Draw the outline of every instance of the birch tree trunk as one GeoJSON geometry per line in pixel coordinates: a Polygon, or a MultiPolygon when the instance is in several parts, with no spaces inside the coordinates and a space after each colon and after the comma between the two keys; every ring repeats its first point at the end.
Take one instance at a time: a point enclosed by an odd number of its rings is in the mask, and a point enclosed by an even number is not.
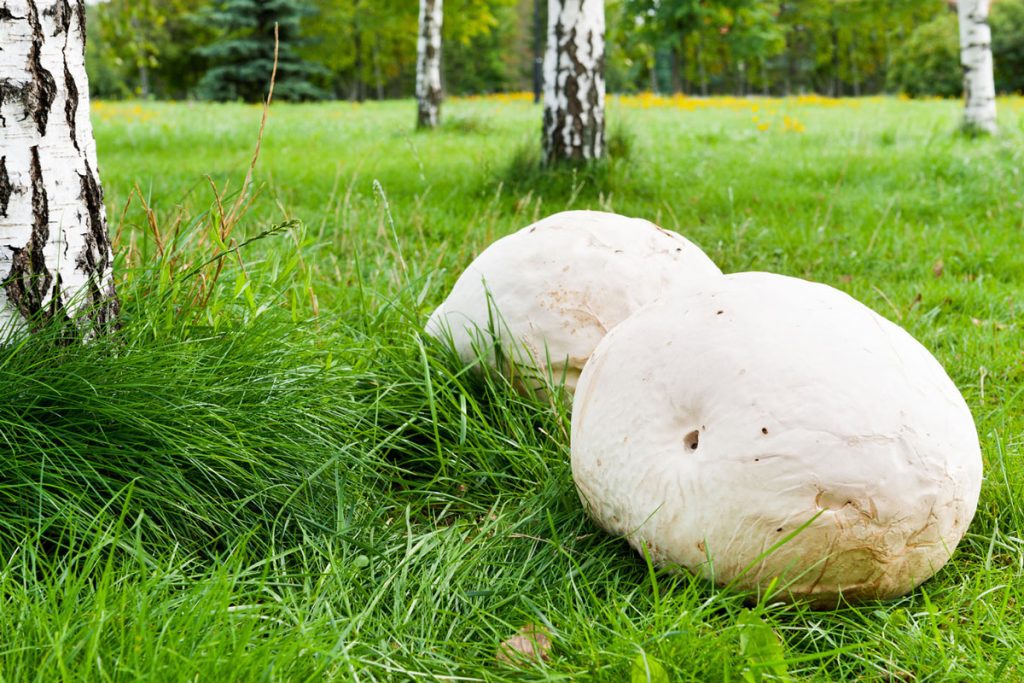
{"type": "Polygon", "coordinates": [[[416,92],[418,103],[417,128],[435,128],[440,120],[440,107],[442,99],[441,66],[441,32],[443,17],[443,0],[420,0],[419,31],[417,50],[417,63],[416,92]]]}
{"type": "Polygon", "coordinates": [[[84,61],[86,9],[83,0],[1,0],[0,5],[0,286],[0,341],[15,329],[53,319],[75,319],[80,329],[89,336],[114,325],[119,308],[112,277],[112,258],[89,112],[88,87],[84,61]]]}
{"type": "Polygon", "coordinates": [[[581,161],[598,159],[604,155],[605,129],[605,84],[604,75],[605,53],[605,20],[603,0],[548,0],[548,35],[544,66],[544,111],[543,134],[544,163],[551,164],[564,160],[581,161]]]}
{"type": "Polygon", "coordinates": [[[987,22],[990,0],[960,0],[957,4],[961,53],[961,61],[964,71],[965,114],[964,123],[966,128],[992,133],[996,133],[996,110],[992,52],[991,51],[991,31],[987,22]]]}

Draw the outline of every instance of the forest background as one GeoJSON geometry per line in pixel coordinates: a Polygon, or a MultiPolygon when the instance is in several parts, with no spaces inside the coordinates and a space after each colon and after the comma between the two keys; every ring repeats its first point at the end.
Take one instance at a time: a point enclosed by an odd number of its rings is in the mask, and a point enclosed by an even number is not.
{"type": "MultiPolygon", "coordinates": [[[[955,3],[942,0],[607,0],[607,84],[611,92],[628,93],[644,91],[693,95],[783,95],[811,93],[837,97],[899,92],[911,96],[958,97],[962,87],[955,3]]],[[[269,70],[260,68],[256,56],[272,59],[273,24],[280,24],[282,65],[278,98],[297,100],[330,99],[364,100],[409,97],[414,92],[418,4],[413,0],[110,0],[89,6],[88,68],[92,95],[106,99],[122,98],[260,100],[269,70]]],[[[546,25],[546,2],[539,0],[445,0],[443,34],[443,76],[447,94],[466,95],[532,90],[546,25]]],[[[1024,0],[995,0],[991,13],[997,90],[1004,93],[1024,92],[1024,0]]]]}

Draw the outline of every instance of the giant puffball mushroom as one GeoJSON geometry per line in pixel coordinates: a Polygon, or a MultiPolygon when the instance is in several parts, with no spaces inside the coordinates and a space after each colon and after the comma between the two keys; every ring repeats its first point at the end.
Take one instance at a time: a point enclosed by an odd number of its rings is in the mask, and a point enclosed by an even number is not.
{"type": "Polygon", "coordinates": [[[721,271],[700,249],[680,235],[643,220],[596,211],[572,211],[555,214],[493,243],[482,252],[458,279],[450,295],[429,319],[425,330],[441,340],[450,337],[461,359],[468,364],[482,357],[485,363],[512,374],[520,388],[542,391],[550,379],[556,385],[562,381],[570,395],[574,390],[578,376],[600,339],[619,322],[669,290],[710,277],[721,277],[721,271]]]}
{"type": "Polygon", "coordinates": [[[764,591],[774,584],[783,597],[806,599],[818,606],[835,606],[838,600],[887,599],[907,593],[944,566],[974,516],[980,492],[982,465],[976,428],[966,403],[941,366],[911,335],[845,294],[824,285],[766,273],[743,273],[708,280],[700,287],[647,307],[618,326],[601,342],[581,376],[574,402],[571,433],[572,472],[582,500],[599,526],[646,550],[657,564],[682,567],[721,585],[764,591]]]}

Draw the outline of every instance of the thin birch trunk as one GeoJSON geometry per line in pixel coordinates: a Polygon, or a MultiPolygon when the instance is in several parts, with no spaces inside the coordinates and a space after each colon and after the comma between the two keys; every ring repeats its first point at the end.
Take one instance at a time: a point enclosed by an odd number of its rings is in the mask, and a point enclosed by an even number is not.
{"type": "Polygon", "coordinates": [[[959,24],[961,55],[961,61],[964,71],[965,112],[964,121],[965,128],[992,133],[996,133],[996,112],[995,91],[991,45],[991,31],[987,21],[990,4],[989,0],[960,0],[957,5],[959,24]]]}
{"type": "Polygon", "coordinates": [[[544,0],[534,0],[533,31],[533,47],[534,51],[533,74],[534,104],[540,104],[543,92],[543,69],[544,39],[543,4],[544,0]]]}
{"type": "Polygon", "coordinates": [[[417,50],[417,63],[416,92],[418,104],[417,128],[434,128],[439,124],[442,95],[441,72],[441,32],[443,17],[443,0],[420,0],[419,27],[419,34],[417,50]]]}
{"type": "Polygon", "coordinates": [[[848,46],[848,57],[850,62],[851,76],[853,83],[853,93],[855,97],[860,97],[861,93],[860,84],[860,78],[859,71],[856,60],[857,58],[855,52],[855,33],[852,32],[848,46]]]}
{"type": "Polygon", "coordinates": [[[374,67],[374,75],[378,102],[384,100],[384,88],[379,56],[379,42],[375,40],[372,52],[374,67]]]}
{"type": "Polygon", "coordinates": [[[88,85],[84,62],[86,9],[83,0],[58,0],[44,3],[33,0],[5,0],[0,6],[0,232],[0,329],[7,332],[50,319],[73,319],[88,336],[114,325],[119,308],[112,277],[112,254],[97,169],[96,153],[89,113],[88,85]]]}
{"type": "Polygon", "coordinates": [[[360,11],[360,0],[355,0],[353,7],[353,19],[352,23],[353,29],[354,69],[355,80],[353,86],[351,99],[360,103],[364,102],[366,97],[363,79],[363,66],[362,33],[360,11]]]}
{"type": "Polygon", "coordinates": [[[605,51],[605,20],[603,0],[548,0],[548,38],[544,66],[544,102],[543,147],[545,164],[552,164],[563,160],[582,161],[601,158],[605,151],[605,84],[604,73],[605,51]]]}
{"type": "Polygon", "coordinates": [[[704,98],[708,96],[708,80],[703,51],[702,46],[702,41],[698,35],[696,46],[699,76],[701,84],[701,94],[704,98]]]}
{"type": "Polygon", "coordinates": [[[678,45],[671,45],[671,86],[673,94],[678,94],[682,92],[681,63],[678,45]]]}

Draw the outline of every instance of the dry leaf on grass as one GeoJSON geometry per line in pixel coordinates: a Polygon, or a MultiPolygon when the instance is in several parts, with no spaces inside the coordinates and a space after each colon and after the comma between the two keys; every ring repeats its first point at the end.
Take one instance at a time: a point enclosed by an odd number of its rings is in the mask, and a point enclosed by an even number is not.
{"type": "Polygon", "coordinates": [[[544,628],[535,624],[527,624],[520,628],[516,635],[503,641],[499,646],[496,657],[497,661],[507,664],[513,664],[534,663],[549,660],[552,641],[544,628]]]}

